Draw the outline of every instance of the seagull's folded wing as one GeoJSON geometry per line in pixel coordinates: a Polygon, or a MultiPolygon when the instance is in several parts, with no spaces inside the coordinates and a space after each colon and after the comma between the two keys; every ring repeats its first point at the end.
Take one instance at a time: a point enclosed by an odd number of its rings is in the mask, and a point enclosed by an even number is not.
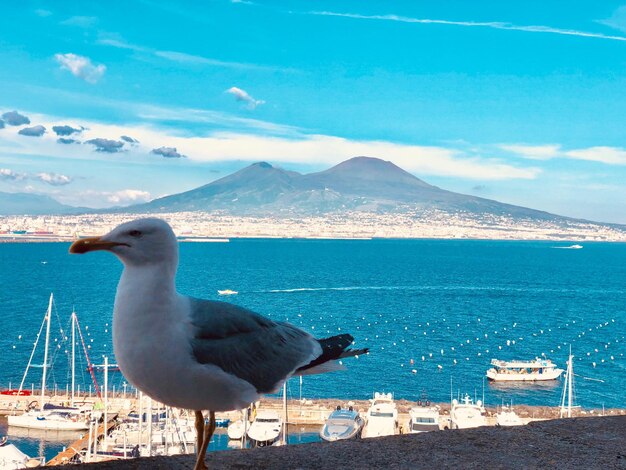
{"type": "Polygon", "coordinates": [[[252,384],[259,393],[272,393],[297,369],[309,363],[321,355],[321,348],[317,340],[307,333],[287,323],[274,322],[254,312],[228,303],[195,299],[191,299],[192,324],[194,328],[194,337],[192,341],[193,353],[197,361],[203,364],[212,364],[252,384]]]}

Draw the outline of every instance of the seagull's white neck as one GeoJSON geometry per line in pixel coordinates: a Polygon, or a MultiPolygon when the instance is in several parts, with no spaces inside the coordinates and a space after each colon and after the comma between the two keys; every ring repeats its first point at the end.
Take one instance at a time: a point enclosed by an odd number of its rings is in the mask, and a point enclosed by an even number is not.
{"type": "Polygon", "coordinates": [[[118,287],[118,295],[123,292],[129,295],[154,295],[160,292],[166,294],[171,295],[176,293],[175,279],[176,273],[176,269],[164,263],[151,263],[153,264],[139,265],[124,264],[125,265],[118,287]]]}

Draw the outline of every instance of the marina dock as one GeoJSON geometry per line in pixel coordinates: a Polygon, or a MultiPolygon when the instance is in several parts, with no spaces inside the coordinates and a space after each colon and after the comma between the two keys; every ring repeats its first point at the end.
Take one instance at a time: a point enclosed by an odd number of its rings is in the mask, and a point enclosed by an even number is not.
{"type": "MultiPolygon", "coordinates": [[[[80,438],[72,443],[63,451],[45,464],[48,466],[54,466],[63,465],[71,462],[74,457],[82,451],[88,448],[90,436],[88,432],[80,438]]],[[[98,426],[95,437],[91,436],[93,441],[98,442],[104,437],[105,431],[105,424],[103,423],[98,426]]],[[[108,422],[106,428],[107,433],[117,426],[117,417],[115,414],[108,422]]]]}

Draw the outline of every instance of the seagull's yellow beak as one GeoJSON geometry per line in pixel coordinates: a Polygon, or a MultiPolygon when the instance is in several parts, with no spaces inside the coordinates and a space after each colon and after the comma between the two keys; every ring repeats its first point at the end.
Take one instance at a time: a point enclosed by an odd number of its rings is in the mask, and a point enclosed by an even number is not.
{"type": "Polygon", "coordinates": [[[69,252],[73,254],[82,254],[93,251],[104,250],[108,250],[113,247],[128,244],[101,240],[103,237],[90,237],[77,240],[69,247],[69,252]]]}

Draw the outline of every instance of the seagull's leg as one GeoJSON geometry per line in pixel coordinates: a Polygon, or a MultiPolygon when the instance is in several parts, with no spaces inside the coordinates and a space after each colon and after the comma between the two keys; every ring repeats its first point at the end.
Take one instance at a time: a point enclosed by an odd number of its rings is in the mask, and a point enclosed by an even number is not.
{"type": "Polygon", "coordinates": [[[212,436],[215,430],[216,426],[215,411],[209,411],[209,421],[208,425],[204,429],[204,435],[201,449],[198,455],[198,459],[196,465],[196,469],[208,469],[204,461],[206,454],[206,452],[212,436]],[[199,463],[203,466],[198,467],[199,463]]]}
{"type": "Polygon", "coordinates": [[[197,460],[195,465],[194,470],[201,470],[205,468],[204,459],[204,455],[200,456],[201,449],[203,446],[203,441],[205,429],[205,422],[204,417],[202,411],[195,411],[195,425],[197,436],[196,446],[196,450],[197,460]]]}

